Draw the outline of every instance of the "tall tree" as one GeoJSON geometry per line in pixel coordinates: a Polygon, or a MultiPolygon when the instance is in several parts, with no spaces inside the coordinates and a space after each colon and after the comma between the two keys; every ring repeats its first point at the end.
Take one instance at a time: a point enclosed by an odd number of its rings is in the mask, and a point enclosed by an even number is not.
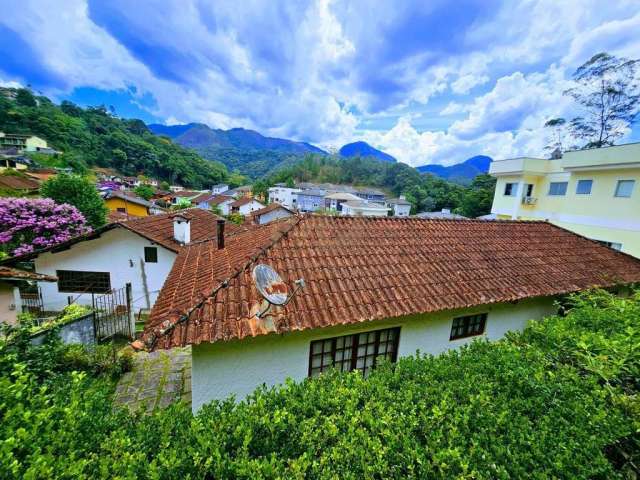
{"type": "Polygon", "coordinates": [[[575,138],[585,142],[583,148],[598,148],[614,144],[635,121],[640,111],[640,83],[636,75],[639,60],[632,60],[616,57],[606,53],[599,53],[578,68],[573,74],[574,86],[564,92],[581,105],[584,112],[582,116],[574,117],[569,124],[570,131],[575,138]]]}
{"type": "Polygon", "coordinates": [[[62,204],[66,203],[74,206],[83,214],[86,219],[88,224],[94,228],[100,227],[106,223],[106,216],[108,211],[94,184],[87,179],[78,175],[59,174],[45,181],[40,188],[42,196],[53,199],[56,202],[62,204]]]}

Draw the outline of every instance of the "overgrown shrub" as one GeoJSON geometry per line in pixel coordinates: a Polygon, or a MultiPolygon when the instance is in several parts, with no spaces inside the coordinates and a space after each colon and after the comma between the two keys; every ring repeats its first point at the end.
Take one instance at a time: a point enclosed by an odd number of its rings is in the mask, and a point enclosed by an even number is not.
{"type": "Polygon", "coordinates": [[[251,398],[236,405],[232,400],[211,403],[193,418],[187,405],[179,404],[147,416],[129,414],[110,405],[110,383],[77,373],[60,373],[60,382],[44,388],[21,362],[0,377],[0,473],[17,478],[498,478],[623,478],[624,473],[611,460],[611,447],[621,442],[633,449],[639,412],[631,406],[637,396],[639,295],[620,300],[602,291],[573,297],[567,317],[554,316],[532,325],[522,334],[513,334],[503,342],[489,343],[481,341],[437,357],[402,358],[395,365],[385,364],[366,379],[356,372],[345,374],[331,373],[280,388],[258,390],[251,398]]]}

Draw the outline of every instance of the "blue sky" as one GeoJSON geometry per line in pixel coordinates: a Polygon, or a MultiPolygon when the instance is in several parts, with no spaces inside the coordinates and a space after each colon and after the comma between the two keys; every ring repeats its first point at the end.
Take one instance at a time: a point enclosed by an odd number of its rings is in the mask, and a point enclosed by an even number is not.
{"type": "MultiPolygon", "coordinates": [[[[414,166],[431,163],[454,164],[478,153],[500,158],[522,155],[542,155],[548,137],[542,126],[547,118],[575,114],[575,106],[562,94],[574,69],[594,54],[603,51],[632,58],[640,53],[640,0],[622,1],[577,0],[342,1],[338,0],[294,1],[159,0],[134,2],[122,0],[65,0],[62,4],[53,0],[24,0],[19,14],[0,17],[0,85],[27,85],[57,100],[69,99],[83,105],[112,104],[119,115],[162,123],[202,122],[218,128],[245,127],[267,134],[311,142],[326,147],[337,147],[349,141],[364,140],[414,166]]],[[[623,140],[640,140],[638,127],[623,140]]],[[[4,11],[11,10],[10,0],[0,0],[4,11]]]]}

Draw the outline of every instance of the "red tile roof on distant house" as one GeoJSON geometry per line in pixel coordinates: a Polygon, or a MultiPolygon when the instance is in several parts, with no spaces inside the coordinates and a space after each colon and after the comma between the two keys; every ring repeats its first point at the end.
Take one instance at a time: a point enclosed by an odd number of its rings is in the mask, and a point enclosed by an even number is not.
{"type": "Polygon", "coordinates": [[[281,209],[293,214],[296,212],[276,202],[273,202],[265,207],[258,210],[253,211],[249,214],[253,217],[258,217],[276,210],[281,209]]]}
{"type": "Polygon", "coordinates": [[[192,203],[197,204],[207,201],[207,200],[213,196],[210,192],[204,192],[192,199],[192,203]]]}
{"type": "MultiPolygon", "coordinates": [[[[220,217],[209,211],[197,208],[190,208],[175,212],[157,215],[152,215],[145,217],[137,217],[128,221],[120,223],[123,227],[135,232],[144,237],[169,249],[177,252],[181,246],[174,238],[173,221],[173,216],[177,214],[190,220],[190,234],[191,242],[196,242],[216,237],[217,231],[217,221],[220,217]]],[[[242,228],[228,221],[224,229],[229,233],[242,228]]]]}
{"type": "Polygon", "coordinates": [[[0,175],[0,188],[3,188],[15,190],[37,190],[41,183],[34,179],[17,175],[0,175]]]}
{"type": "Polygon", "coordinates": [[[171,198],[172,197],[180,197],[193,198],[201,194],[203,192],[195,191],[191,191],[184,190],[170,193],[171,198]]]}
{"type": "Polygon", "coordinates": [[[0,280],[28,280],[37,281],[56,282],[57,278],[54,276],[32,272],[4,266],[0,266],[0,280]]]}
{"type": "Polygon", "coordinates": [[[209,206],[210,205],[219,205],[228,201],[233,202],[234,198],[229,196],[223,195],[216,195],[208,201],[209,206]]]}
{"type": "Polygon", "coordinates": [[[234,208],[242,206],[250,203],[255,201],[256,202],[261,204],[262,203],[252,197],[243,197],[231,203],[231,207],[234,208]]]}
{"type": "Polygon", "coordinates": [[[427,220],[412,218],[336,217],[311,215],[291,217],[259,227],[248,233],[239,233],[228,238],[224,249],[218,250],[215,240],[192,244],[181,251],[150,315],[143,338],[149,349],[240,339],[270,333],[281,333],[368,321],[567,293],[595,286],[609,286],[640,281],[640,260],[614,250],[545,222],[450,220],[427,220]],[[305,279],[306,285],[286,307],[273,307],[264,319],[255,316],[264,304],[253,283],[251,273],[257,263],[269,264],[279,273],[292,292],[295,279],[305,279]]]}

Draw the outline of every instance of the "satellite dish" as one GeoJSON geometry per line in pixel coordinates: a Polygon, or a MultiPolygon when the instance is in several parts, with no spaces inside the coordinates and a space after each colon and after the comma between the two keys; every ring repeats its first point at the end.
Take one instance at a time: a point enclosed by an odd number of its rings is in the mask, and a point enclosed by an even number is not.
{"type": "Polygon", "coordinates": [[[256,314],[258,318],[262,317],[269,309],[271,305],[284,306],[294,297],[299,290],[305,286],[304,279],[295,280],[296,288],[290,295],[288,293],[289,289],[287,285],[273,268],[264,264],[257,264],[252,271],[252,277],[257,290],[269,304],[264,310],[256,314]]]}
{"type": "Polygon", "coordinates": [[[276,305],[282,305],[287,301],[288,287],[282,280],[278,273],[270,266],[262,264],[258,264],[253,268],[252,276],[257,289],[262,296],[271,304],[276,305]]]}

